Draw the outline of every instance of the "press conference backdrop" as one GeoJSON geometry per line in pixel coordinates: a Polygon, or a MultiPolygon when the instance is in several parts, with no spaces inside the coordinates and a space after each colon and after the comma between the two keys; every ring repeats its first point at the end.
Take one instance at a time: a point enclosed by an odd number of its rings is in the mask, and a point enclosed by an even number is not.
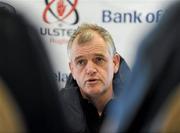
{"type": "Polygon", "coordinates": [[[132,67],[136,51],[139,43],[152,27],[156,25],[159,21],[162,16],[166,13],[166,9],[170,4],[174,2],[173,0],[0,0],[2,4],[10,6],[14,8],[16,12],[20,12],[22,14],[31,22],[36,26],[38,31],[40,35],[43,39],[49,55],[53,65],[54,71],[51,76],[56,80],[60,90],[65,85],[69,72],[67,51],[66,50],[68,40],[75,28],[80,24],[86,22],[95,23],[107,29],[111,34],[114,40],[118,52],[124,57],[128,64],[132,67]]]}

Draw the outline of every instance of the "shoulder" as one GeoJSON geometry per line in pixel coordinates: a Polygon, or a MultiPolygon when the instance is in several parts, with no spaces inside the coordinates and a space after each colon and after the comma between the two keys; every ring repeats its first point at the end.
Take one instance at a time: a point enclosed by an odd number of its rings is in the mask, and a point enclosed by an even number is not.
{"type": "Polygon", "coordinates": [[[85,118],[82,107],[80,101],[79,93],[77,89],[79,88],[65,88],[61,90],[60,90],[59,94],[59,98],[60,102],[64,117],[65,117],[66,124],[69,131],[80,132],[86,130],[86,125],[85,118]]]}
{"type": "Polygon", "coordinates": [[[82,116],[83,112],[83,111],[81,103],[81,96],[78,89],[79,89],[78,87],[75,87],[71,88],[65,88],[61,90],[60,90],[59,94],[59,98],[60,102],[63,107],[63,109],[66,109],[66,112],[71,112],[72,114],[76,113],[76,115],[78,115],[77,113],[81,114],[82,116]]]}
{"type": "Polygon", "coordinates": [[[59,91],[59,97],[60,99],[72,102],[75,100],[75,101],[79,100],[77,101],[81,100],[79,99],[79,95],[78,88],[76,87],[71,88],[67,87],[69,88],[64,88],[59,91]]]}

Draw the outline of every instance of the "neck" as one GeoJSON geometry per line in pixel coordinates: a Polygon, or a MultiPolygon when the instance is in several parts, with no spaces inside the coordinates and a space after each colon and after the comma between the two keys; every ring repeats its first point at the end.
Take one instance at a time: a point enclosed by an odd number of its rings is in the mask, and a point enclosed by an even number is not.
{"type": "Polygon", "coordinates": [[[113,98],[113,90],[112,89],[108,90],[110,92],[108,93],[104,93],[106,94],[101,97],[97,98],[94,102],[95,105],[98,111],[99,115],[101,115],[104,109],[104,108],[109,101],[113,98]]]}
{"type": "Polygon", "coordinates": [[[105,92],[99,96],[96,97],[91,99],[91,100],[97,109],[99,115],[101,115],[104,109],[104,108],[109,101],[113,98],[113,89],[111,88],[109,89],[105,92]]]}

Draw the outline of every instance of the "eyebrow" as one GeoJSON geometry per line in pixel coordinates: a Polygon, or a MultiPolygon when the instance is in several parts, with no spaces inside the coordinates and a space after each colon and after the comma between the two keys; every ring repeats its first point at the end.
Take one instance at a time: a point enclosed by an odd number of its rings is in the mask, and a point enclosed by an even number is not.
{"type": "Polygon", "coordinates": [[[78,56],[77,58],[76,56],[74,60],[76,61],[84,57],[82,56],[78,56]]]}
{"type": "Polygon", "coordinates": [[[102,57],[107,57],[102,54],[94,54],[95,56],[102,57]]]}
{"type": "MultiPolygon", "coordinates": [[[[102,54],[97,53],[99,54],[94,54],[94,56],[103,57],[107,57],[105,56],[102,54]]],[[[82,58],[84,58],[84,56],[78,56],[77,58],[76,56],[74,60],[76,61],[82,58]]]]}

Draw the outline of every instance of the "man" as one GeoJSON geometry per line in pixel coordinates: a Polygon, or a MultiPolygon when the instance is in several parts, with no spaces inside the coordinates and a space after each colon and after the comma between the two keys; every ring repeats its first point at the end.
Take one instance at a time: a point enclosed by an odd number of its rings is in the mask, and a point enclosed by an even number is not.
{"type": "Polygon", "coordinates": [[[117,52],[112,38],[110,34],[103,28],[99,26],[91,24],[83,24],[78,27],[71,37],[68,44],[68,48],[67,48],[70,60],[69,65],[71,73],[68,81],[65,88],[60,93],[60,102],[64,105],[63,110],[66,118],[65,122],[67,126],[67,132],[90,132],[94,133],[98,132],[104,119],[106,114],[107,108],[115,97],[117,96],[119,92],[123,87],[124,82],[129,72],[129,69],[125,61],[121,58],[117,52]],[[119,70],[119,65],[121,67],[119,70]]]}

